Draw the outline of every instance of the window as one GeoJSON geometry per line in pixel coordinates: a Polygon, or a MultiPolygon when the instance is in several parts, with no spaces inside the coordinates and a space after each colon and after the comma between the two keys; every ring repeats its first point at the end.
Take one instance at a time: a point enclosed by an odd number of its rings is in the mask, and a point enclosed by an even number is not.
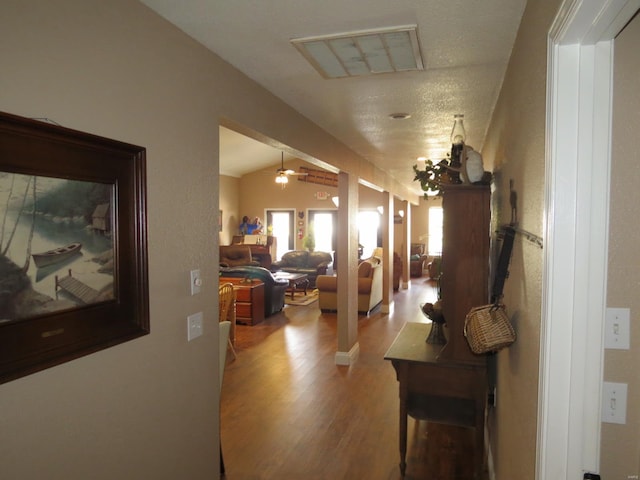
{"type": "Polygon", "coordinates": [[[442,252],[443,230],[443,211],[442,207],[430,207],[428,215],[428,255],[433,256],[440,256],[442,252]]]}
{"type": "Polygon", "coordinates": [[[363,247],[363,251],[362,258],[367,258],[371,256],[374,250],[378,245],[378,232],[380,221],[380,214],[375,210],[373,211],[359,211],[357,221],[359,236],[359,242],[363,247]]]}
{"type": "Polygon", "coordinates": [[[267,231],[271,227],[272,235],[277,238],[276,254],[276,258],[272,259],[274,261],[279,260],[284,253],[294,248],[294,210],[267,210],[267,231]]]}
{"type": "Polygon", "coordinates": [[[309,213],[310,217],[310,221],[309,225],[313,224],[313,229],[315,244],[315,250],[330,253],[334,251],[333,243],[334,245],[334,222],[336,219],[336,212],[326,211],[315,211],[309,213]]]}

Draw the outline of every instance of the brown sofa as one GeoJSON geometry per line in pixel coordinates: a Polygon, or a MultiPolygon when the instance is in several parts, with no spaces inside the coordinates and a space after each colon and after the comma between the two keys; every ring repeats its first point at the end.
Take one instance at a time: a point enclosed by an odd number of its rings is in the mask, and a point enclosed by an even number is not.
{"type": "MultiPolygon", "coordinates": [[[[383,268],[379,257],[372,257],[360,263],[358,267],[358,312],[367,314],[382,301],[383,293],[383,268]]],[[[319,275],[317,281],[319,308],[323,311],[337,311],[338,307],[337,298],[337,276],[319,275]]]]}
{"type": "Polygon", "coordinates": [[[332,257],[330,253],[324,252],[318,252],[300,251],[296,250],[285,253],[279,261],[271,263],[271,271],[283,271],[291,273],[302,273],[307,274],[309,282],[309,287],[315,288],[316,284],[316,279],[318,275],[326,274],[328,266],[332,261],[332,257]]]}
{"type": "Polygon", "coordinates": [[[247,266],[260,266],[259,262],[253,260],[251,250],[249,246],[241,245],[230,245],[228,246],[220,246],[219,249],[220,255],[219,264],[224,267],[247,266]]]}

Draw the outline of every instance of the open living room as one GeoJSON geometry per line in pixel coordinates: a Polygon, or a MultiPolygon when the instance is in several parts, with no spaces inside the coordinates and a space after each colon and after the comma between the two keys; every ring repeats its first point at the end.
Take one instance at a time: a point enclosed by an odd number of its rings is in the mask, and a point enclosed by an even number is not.
{"type": "MultiPolygon", "coordinates": [[[[220,226],[220,285],[232,284],[236,295],[235,313],[231,307],[219,316],[232,322],[221,396],[221,441],[226,478],[232,479],[271,478],[402,478],[394,445],[398,444],[398,384],[392,364],[384,355],[406,322],[435,325],[421,307],[438,302],[439,255],[442,238],[441,198],[431,198],[411,207],[411,226],[407,228],[403,201],[396,201],[393,216],[394,255],[392,285],[394,311],[386,312],[383,307],[382,227],[379,223],[384,199],[379,191],[360,184],[357,210],[367,222],[358,230],[357,294],[359,358],[353,365],[336,365],[338,306],[337,290],[340,273],[336,256],[338,199],[337,175],[221,127],[220,226]],[[248,156],[252,169],[239,176],[223,174],[242,162],[239,156],[248,156]],[[281,164],[259,168],[261,156],[279,157],[281,164]],[[283,171],[289,172],[286,184],[274,180],[283,171]],[[411,231],[411,240],[404,241],[405,231],[411,231]],[[409,261],[403,269],[403,258],[408,255],[409,261]],[[302,173],[312,172],[317,181],[302,173]]],[[[457,478],[470,478],[475,474],[473,429],[416,420],[408,426],[406,478],[457,478]]]]}
{"type": "Polygon", "coordinates": [[[635,129],[640,123],[640,15],[640,0],[329,1],[5,0],[0,18],[0,77],[0,406],[2,479],[123,480],[331,478],[532,480],[638,478],[640,443],[640,330],[632,326],[639,310],[637,240],[640,228],[634,214],[640,179],[635,129]],[[475,354],[463,333],[467,317],[478,318],[477,305],[491,321],[500,319],[512,328],[509,349],[475,354]],[[471,173],[459,161],[478,166],[478,154],[491,184],[446,187],[440,201],[421,199],[433,173],[471,173]],[[249,150],[246,173],[227,171],[223,156],[228,144],[221,127],[271,148],[267,156],[249,150]],[[491,288],[508,231],[515,231],[502,302],[491,288]],[[437,208],[441,210],[442,254],[432,244],[437,208]],[[403,54],[398,64],[379,47],[390,42],[403,54]],[[464,115],[466,136],[452,135],[455,115],[464,115]],[[235,301],[234,329],[220,312],[235,301]],[[220,292],[220,277],[230,281],[220,292]]]}

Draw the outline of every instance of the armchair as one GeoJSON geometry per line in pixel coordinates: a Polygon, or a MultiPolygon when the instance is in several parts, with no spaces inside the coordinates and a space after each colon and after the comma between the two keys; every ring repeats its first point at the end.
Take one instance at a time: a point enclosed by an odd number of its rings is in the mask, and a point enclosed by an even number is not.
{"type": "MultiPolygon", "coordinates": [[[[372,257],[358,264],[358,284],[357,288],[358,304],[358,311],[367,314],[382,301],[383,293],[383,269],[379,257],[372,257]]],[[[319,296],[319,306],[322,311],[337,311],[338,307],[337,300],[337,276],[323,275],[317,276],[317,285],[319,296]]]]}
{"type": "Polygon", "coordinates": [[[428,263],[427,268],[430,278],[437,281],[440,277],[441,271],[441,256],[436,256],[428,263]]]}
{"type": "Polygon", "coordinates": [[[424,244],[411,244],[410,257],[410,277],[422,277],[425,263],[428,257],[424,252],[424,244]]]}

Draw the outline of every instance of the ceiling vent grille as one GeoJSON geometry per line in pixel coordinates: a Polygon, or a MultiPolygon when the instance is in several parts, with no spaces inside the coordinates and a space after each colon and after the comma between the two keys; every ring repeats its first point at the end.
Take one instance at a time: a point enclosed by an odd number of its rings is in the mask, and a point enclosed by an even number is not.
{"type": "Polygon", "coordinates": [[[424,67],[417,35],[417,25],[351,32],[334,35],[319,36],[293,39],[292,43],[323,77],[328,79],[361,76],[374,74],[423,70],[424,67]]]}

